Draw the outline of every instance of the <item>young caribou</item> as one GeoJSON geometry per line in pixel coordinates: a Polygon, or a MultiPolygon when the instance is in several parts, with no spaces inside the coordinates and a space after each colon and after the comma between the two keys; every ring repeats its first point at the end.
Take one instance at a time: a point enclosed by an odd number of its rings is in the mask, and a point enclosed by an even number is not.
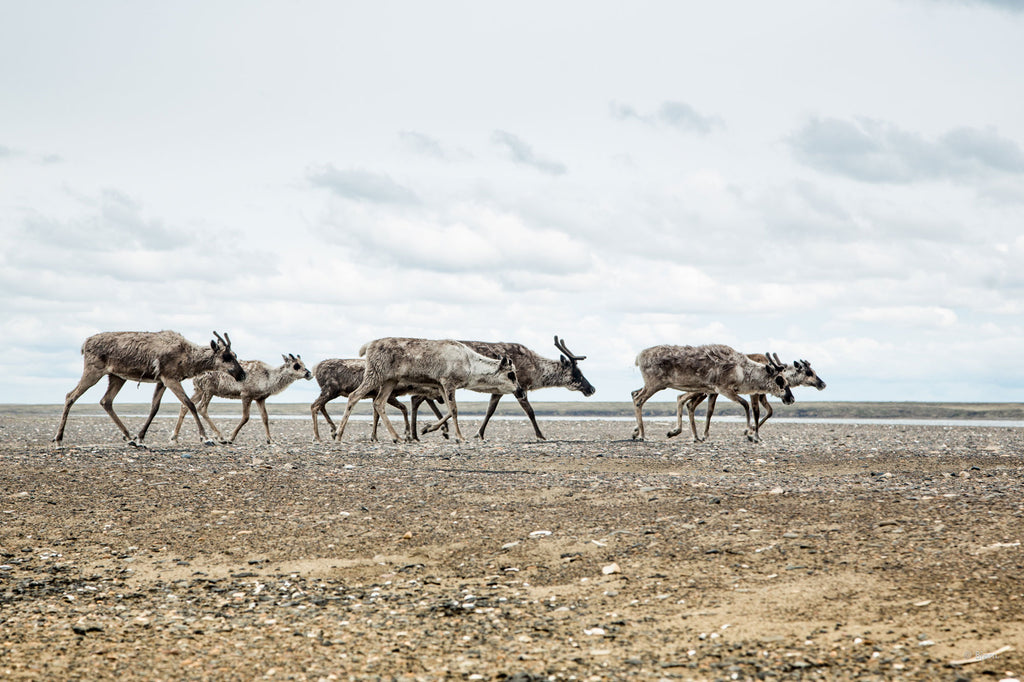
{"type": "Polygon", "coordinates": [[[494,393],[515,393],[518,397],[524,391],[517,380],[514,364],[509,358],[493,359],[481,355],[458,341],[402,338],[389,337],[375,340],[364,345],[358,354],[366,358],[366,368],[363,383],[350,394],[345,413],[336,430],[335,439],[341,440],[352,409],[358,401],[377,390],[373,407],[387,428],[394,442],[398,442],[399,437],[384,410],[385,403],[397,386],[422,386],[427,396],[439,390],[448,408],[448,415],[453,423],[457,441],[464,441],[458,422],[455,391],[461,388],[494,393]]]}
{"type": "MultiPolygon", "coordinates": [[[[685,404],[688,412],[689,420],[695,443],[707,439],[711,421],[717,399],[717,394],[690,392],[677,397],[677,427],[666,434],[671,438],[682,432],[682,412],[685,404]],[[694,414],[696,408],[705,398],[709,399],[703,437],[698,437],[694,414]]],[[[786,365],[783,373],[791,387],[812,386],[820,391],[826,388],[825,382],[819,377],[806,360],[796,360],[790,365],[786,365]]],[[[753,415],[757,430],[772,416],[773,410],[765,393],[755,393],[750,396],[753,415]],[[759,405],[766,409],[764,417],[760,418],[759,405]]],[[[768,358],[762,354],[748,354],[749,358],[760,363],[768,363],[768,358]]],[[[777,354],[773,354],[773,359],[776,364],[782,364],[777,354]]]]}
{"type": "Polygon", "coordinates": [[[104,332],[86,338],[81,350],[84,360],[83,374],[77,386],[67,394],[61,420],[53,442],[61,445],[69,412],[75,401],[104,376],[108,376],[108,387],[100,403],[122,433],[124,438],[132,444],[141,444],[150,425],[158,410],[163,393],[167,387],[192,414],[198,426],[200,439],[207,444],[214,444],[208,439],[195,406],[181,386],[181,381],[211,370],[225,371],[240,381],[244,379],[245,373],[232,350],[229,336],[225,333],[224,338],[215,332],[208,348],[192,343],[176,332],[166,330],[158,332],[104,332]],[[114,398],[127,381],[156,383],[149,416],[136,437],[132,439],[127,429],[114,411],[112,406],[114,398]]]}
{"type": "MultiPolygon", "coordinates": [[[[314,438],[314,442],[322,442],[319,431],[318,413],[323,415],[331,429],[332,438],[337,428],[326,410],[326,404],[337,397],[347,397],[361,385],[365,372],[366,361],[361,358],[343,359],[333,358],[320,361],[313,369],[313,374],[322,392],[311,405],[314,438]]],[[[395,396],[408,394],[411,387],[397,387],[386,402],[401,411],[405,423],[406,439],[417,439],[415,430],[410,428],[410,422],[407,408],[395,396]]],[[[379,417],[374,411],[373,427],[371,440],[376,442],[379,417]]],[[[439,420],[443,417],[432,399],[428,402],[439,420]]],[[[376,398],[376,392],[371,392],[367,397],[376,398]]],[[[447,427],[445,426],[445,436],[447,439],[447,427]]],[[[438,392],[430,394],[439,396],[438,392]]]]}
{"type": "Polygon", "coordinates": [[[764,364],[757,363],[728,346],[720,344],[697,346],[660,345],[645,349],[638,354],[636,361],[644,381],[644,386],[632,392],[637,425],[633,433],[633,439],[644,440],[644,427],[642,419],[642,407],[647,400],[662,389],[669,388],[689,392],[720,393],[743,406],[747,420],[746,437],[753,442],[759,442],[756,425],[751,422],[750,406],[739,393],[770,393],[781,398],[786,405],[794,401],[787,379],[781,374],[783,367],[771,361],[764,364]]]}
{"type": "MultiPolygon", "coordinates": [[[[596,390],[584,376],[578,366],[578,362],[587,358],[572,353],[556,334],[553,345],[562,353],[558,361],[547,359],[519,343],[461,341],[466,345],[482,355],[493,358],[507,357],[511,359],[516,369],[516,375],[525,393],[517,399],[533,425],[537,439],[545,439],[538,425],[534,410],[529,402],[525,392],[542,388],[561,387],[580,392],[589,398],[596,390]]],[[[475,436],[482,440],[487,425],[503,394],[495,393],[491,395],[486,413],[475,436]]],[[[417,410],[420,403],[428,399],[422,395],[411,398],[413,428],[415,432],[417,410]]],[[[425,428],[424,433],[435,430],[438,423],[425,428]]]]}
{"type": "MultiPolygon", "coordinates": [[[[266,399],[281,392],[298,379],[310,380],[312,376],[299,355],[282,355],[285,364],[275,368],[261,361],[251,360],[240,363],[245,372],[245,380],[239,381],[227,373],[219,371],[208,372],[193,378],[194,392],[191,399],[204,419],[221,442],[233,443],[241,429],[249,419],[251,402],[255,401],[260,412],[265,430],[267,444],[272,443],[267,412],[265,406],[266,399]],[[226,442],[208,413],[208,406],[214,396],[242,400],[242,418],[226,442]]],[[[170,440],[176,441],[186,413],[186,408],[182,406],[170,440]]]]}

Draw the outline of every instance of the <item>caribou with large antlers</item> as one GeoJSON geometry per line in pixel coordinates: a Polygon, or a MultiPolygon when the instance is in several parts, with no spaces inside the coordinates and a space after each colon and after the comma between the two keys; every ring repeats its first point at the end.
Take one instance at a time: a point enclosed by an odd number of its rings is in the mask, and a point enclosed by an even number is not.
{"type": "MultiPolygon", "coordinates": [[[[265,402],[268,397],[280,393],[298,379],[310,380],[312,376],[299,355],[282,355],[284,362],[280,367],[273,367],[261,361],[253,360],[240,362],[245,374],[244,380],[240,381],[226,372],[218,371],[204,373],[193,378],[194,392],[191,399],[219,441],[232,443],[249,419],[251,402],[255,401],[260,412],[266,435],[266,443],[272,443],[265,402]],[[208,414],[208,406],[214,396],[242,400],[242,418],[227,441],[223,437],[208,414]]],[[[182,405],[170,441],[176,441],[186,414],[186,407],[182,405]]]]}
{"type": "Polygon", "coordinates": [[[225,333],[223,338],[216,332],[208,348],[191,342],[176,332],[164,330],[159,332],[104,332],[86,338],[81,350],[84,360],[83,374],[77,386],[67,394],[59,427],[53,441],[61,445],[69,412],[75,401],[104,376],[108,376],[108,387],[100,403],[122,433],[124,438],[132,444],[141,444],[149,427],[157,412],[165,389],[169,387],[179,401],[189,409],[196,421],[201,441],[211,444],[195,407],[181,385],[181,381],[208,371],[225,371],[239,381],[245,379],[245,373],[232,349],[229,336],[225,333]],[[112,406],[114,398],[127,381],[156,383],[149,416],[136,437],[132,439],[127,429],[114,411],[112,406]]]}
{"type": "MultiPolygon", "coordinates": [[[[717,394],[691,392],[678,396],[677,401],[677,427],[666,434],[671,438],[682,432],[682,412],[685,405],[688,412],[689,420],[695,443],[707,439],[711,421],[717,399],[717,394]],[[708,402],[704,433],[702,438],[698,436],[695,421],[695,409],[707,397],[708,402]]],[[[820,391],[827,387],[825,382],[819,377],[806,360],[796,360],[790,365],[784,365],[783,373],[791,387],[812,386],[820,391]]],[[[765,393],[754,393],[750,395],[754,422],[758,431],[774,413],[765,393]],[[765,416],[760,419],[759,406],[765,407],[765,416]]],[[[748,354],[747,357],[756,362],[766,363],[770,360],[764,354],[748,354]]],[[[776,365],[782,365],[777,354],[773,353],[772,359],[776,365]]]]}
{"type": "Polygon", "coordinates": [[[752,423],[750,406],[740,393],[770,393],[781,398],[786,405],[794,401],[787,379],[781,373],[784,367],[771,361],[758,363],[728,346],[720,344],[697,346],[661,345],[642,350],[635,359],[644,380],[644,386],[632,392],[637,424],[632,438],[644,440],[644,428],[642,418],[642,405],[661,389],[672,388],[680,391],[722,394],[743,406],[747,417],[746,437],[755,443],[759,440],[756,424],[752,423]]]}
{"type": "MultiPolygon", "coordinates": [[[[538,425],[534,410],[527,397],[526,392],[544,388],[561,387],[580,392],[585,396],[593,395],[596,390],[581,372],[577,363],[587,357],[574,354],[567,348],[564,340],[555,335],[553,344],[562,354],[558,361],[545,358],[519,343],[460,341],[478,353],[491,358],[509,357],[516,368],[516,375],[524,391],[521,396],[517,395],[518,402],[531,421],[537,438],[541,440],[545,439],[538,425]]],[[[494,413],[503,393],[493,393],[483,420],[475,436],[483,440],[486,426],[494,413]]],[[[415,429],[417,408],[427,397],[414,395],[412,399],[413,429],[415,429]]],[[[439,423],[424,428],[424,433],[435,430],[439,423]]]]}

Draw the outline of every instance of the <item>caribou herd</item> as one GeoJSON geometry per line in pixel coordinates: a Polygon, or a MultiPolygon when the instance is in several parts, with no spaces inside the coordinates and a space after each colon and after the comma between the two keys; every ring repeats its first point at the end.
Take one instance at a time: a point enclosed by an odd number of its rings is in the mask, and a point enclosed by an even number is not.
{"type": "MultiPolygon", "coordinates": [[[[583,374],[578,364],[587,357],[571,353],[563,338],[553,337],[559,360],[549,359],[518,343],[487,342],[388,337],[364,343],[357,358],[325,358],[309,371],[299,355],[286,354],[278,368],[256,360],[238,361],[228,335],[215,332],[208,346],[197,344],[172,331],[155,332],[105,332],[88,337],[81,348],[85,367],[78,385],[67,394],[54,442],[61,446],[71,406],[105,375],[109,383],[100,403],[129,443],[140,446],[159,408],[164,391],[169,387],[182,405],[170,440],[176,441],[187,413],[193,414],[201,442],[214,444],[203,425],[204,419],[220,443],[232,443],[249,418],[251,402],[257,402],[268,442],[272,442],[265,401],[300,379],[315,379],[322,391],[311,407],[314,441],[321,442],[318,418],[321,413],[330,427],[332,440],[341,441],[354,407],[362,399],[373,400],[373,440],[377,440],[378,421],[382,421],[392,441],[418,440],[420,435],[441,429],[448,439],[450,422],[456,441],[465,440],[459,425],[456,390],[466,389],[491,395],[488,408],[475,436],[481,439],[502,395],[513,394],[532,423],[536,438],[545,439],[526,393],[543,388],[564,387],[590,397],[596,390],[583,374]],[[134,438],[112,408],[114,398],[127,381],[156,383],[149,415],[134,438]],[[213,397],[242,400],[243,417],[226,440],[206,410],[213,397]],[[337,397],[348,397],[344,415],[336,425],[327,413],[326,404],[337,397]],[[417,410],[425,401],[437,419],[417,432],[417,410]],[[401,410],[405,431],[401,437],[385,412],[387,404],[401,410]],[[180,382],[191,378],[195,390],[190,399],[180,382]],[[411,411],[396,398],[410,395],[411,411]]],[[[660,345],[641,350],[635,361],[645,385],[632,392],[636,423],[632,439],[645,440],[642,406],[660,390],[673,389],[683,392],[677,399],[677,426],[667,437],[681,434],[683,409],[687,410],[694,441],[706,440],[717,397],[721,394],[744,407],[747,439],[758,443],[760,426],[773,414],[767,395],[779,397],[785,405],[793,402],[792,386],[812,386],[822,391],[826,385],[804,359],[786,365],[775,353],[743,354],[721,343],[694,346],[660,345]],[[703,437],[698,435],[693,412],[702,401],[709,401],[703,437]]]]}

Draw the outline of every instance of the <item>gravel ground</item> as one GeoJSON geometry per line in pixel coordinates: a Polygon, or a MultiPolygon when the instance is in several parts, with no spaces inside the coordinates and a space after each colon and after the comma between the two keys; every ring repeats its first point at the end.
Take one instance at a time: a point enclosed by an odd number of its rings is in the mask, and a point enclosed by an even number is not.
{"type": "Polygon", "coordinates": [[[706,444],[664,438],[669,422],[650,420],[647,443],[628,441],[632,422],[541,420],[550,441],[536,442],[526,420],[491,422],[487,440],[455,445],[433,434],[420,444],[369,443],[367,421],[353,422],[344,443],[311,444],[309,420],[274,420],[275,445],[264,445],[258,417],[245,428],[237,445],[201,446],[187,425],[181,444],[166,444],[173,420],[159,417],[144,449],[123,444],[108,418],[71,415],[63,450],[49,444],[59,415],[8,416],[0,424],[0,676],[14,679],[581,680],[845,680],[1000,680],[1024,675],[1024,520],[1024,428],[768,423],[761,444],[746,443],[739,423],[718,423],[706,444]]]}

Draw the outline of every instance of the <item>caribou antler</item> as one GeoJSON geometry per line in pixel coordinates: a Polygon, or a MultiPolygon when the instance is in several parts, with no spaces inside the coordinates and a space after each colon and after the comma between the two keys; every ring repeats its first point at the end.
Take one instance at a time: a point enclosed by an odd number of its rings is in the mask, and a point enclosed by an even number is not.
{"type": "Polygon", "coordinates": [[[784,368],[785,367],[785,363],[781,361],[777,353],[773,353],[772,356],[775,363],[780,369],[780,370],[784,368]]]}
{"type": "Polygon", "coordinates": [[[226,346],[230,346],[230,343],[224,340],[218,332],[214,331],[212,332],[216,339],[222,344],[226,346]]]}
{"type": "Polygon", "coordinates": [[[777,355],[773,358],[771,352],[766,352],[765,356],[768,360],[768,364],[774,371],[779,372],[786,366],[780,362],[777,355]]]}
{"type": "Polygon", "coordinates": [[[566,346],[564,339],[560,340],[556,334],[554,337],[554,345],[559,351],[566,355],[568,359],[575,363],[576,362],[586,359],[586,356],[579,356],[572,353],[566,346]]]}

